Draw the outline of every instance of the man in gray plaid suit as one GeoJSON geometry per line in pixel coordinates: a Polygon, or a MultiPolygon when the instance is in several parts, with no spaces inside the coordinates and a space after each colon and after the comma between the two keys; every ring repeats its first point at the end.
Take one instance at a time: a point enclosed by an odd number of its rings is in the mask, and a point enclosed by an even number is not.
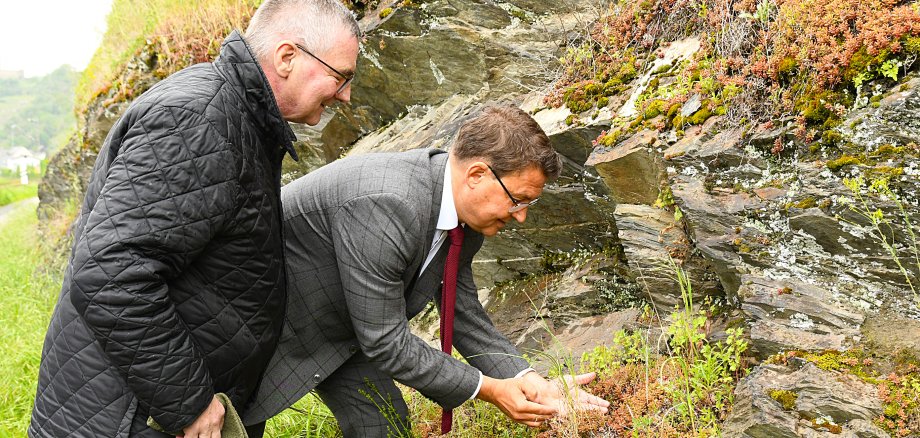
{"type": "MultiPolygon", "coordinates": [[[[511,218],[523,223],[529,206],[537,201],[547,180],[558,177],[562,163],[540,126],[526,113],[514,107],[492,107],[462,126],[450,153],[432,149],[390,154],[372,154],[336,161],[284,187],[282,194],[288,302],[281,340],[254,401],[246,410],[245,423],[263,422],[315,389],[336,417],[346,437],[404,434],[408,426],[408,409],[393,380],[403,382],[449,410],[474,397],[493,403],[514,420],[534,427],[565,408],[561,382],[549,382],[532,370],[513,345],[496,330],[477,298],[470,264],[486,236],[495,235],[511,218]],[[465,227],[458,273],[453,345],[470,361],[468,365],[430,346],[410,332],[408,320],[420,312],[433,297],[440,305],[440,288],[448,244],[443,244],[447,231],[460,225],[465,227]],[[393,410],[386,416],[379,411],[390,404],[393,410]]],[[[594,378],[590,373],[567,381],[577,407],[605,411],[609,403],[576,388],[594,378]]]]}

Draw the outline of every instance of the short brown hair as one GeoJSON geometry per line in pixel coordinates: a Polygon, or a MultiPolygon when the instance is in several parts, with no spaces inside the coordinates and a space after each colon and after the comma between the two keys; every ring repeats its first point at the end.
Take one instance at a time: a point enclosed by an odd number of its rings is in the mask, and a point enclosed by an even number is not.
{"type": "Polygon", "coordinates": [[[562,169],[562,162],[545,133],[539,125],[530,115],[516,107],[510,106],[492,106],[484,109],[479,115],[463,124],[460,129],[451,151],[459,160],[482,159],[488,162],[494,170],[502,175],[514,173],[535,166],[541,169],[547,179],[551,181],[558,177],[562,169]]]}

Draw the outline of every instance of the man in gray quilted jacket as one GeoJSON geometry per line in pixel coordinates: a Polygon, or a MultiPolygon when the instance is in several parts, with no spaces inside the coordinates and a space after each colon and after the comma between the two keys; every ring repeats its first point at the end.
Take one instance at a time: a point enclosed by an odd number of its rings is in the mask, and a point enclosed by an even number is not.
{"type": "MultiPolygon", "coordinates": [[[[317,124],[326,106],[349,101],[361,32],[351,13],[336,0],[266,0],[254,15],[244,38],[235,31],[225,39],[216,61],[187,68],[162,81],[138,98],[114,125],[99,153],[76,226],[71,258],[44,345],[36,399],[28,432],[30,437],[167,437],[145,425],[149,416],[171,433],[189,438],[219,437],[225,410],[214,394],[225,393],[236,408],[244,408],[258,388],[267,363],[278,342],[285,305],[285,294],[280,195],[281,160],[287,152],[297,158],[291,143],[295,138],[286,121],[317,124]]],[[[262,435],[258,425],[250,433],[262,435]]]]}

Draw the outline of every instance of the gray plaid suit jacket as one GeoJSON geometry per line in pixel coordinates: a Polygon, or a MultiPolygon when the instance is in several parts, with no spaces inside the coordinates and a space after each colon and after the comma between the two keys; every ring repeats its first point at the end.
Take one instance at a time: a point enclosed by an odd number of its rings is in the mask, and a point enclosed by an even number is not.
{"type": "Polygon", "coordinates": [[[469,366],[431,347],[410,332],[408,320],[420,312],[433,297],[440,302],[440,285],[448,245],[444,245],[420,278],[418,272],[430,249],[439,213],[447,153],[432,149],[386,154],[371,154],[338,160],[285,186],[282,192],[286,272],[288,289],[287,310],[280,341],[256,395],[243,414],[246,425],[264,421],[299,400],[359,349],[397,381],[414,388],[448,409],[458,406],[471,396],[479,382],[479,372],[494,378],[510,378],[529,366],[510,342],[496,330],[478,300],[471,267],[472,258],[482,245],[483,235],[471,230],[466,230],[458,276],[454,345],[470,362],[469,366]]]}

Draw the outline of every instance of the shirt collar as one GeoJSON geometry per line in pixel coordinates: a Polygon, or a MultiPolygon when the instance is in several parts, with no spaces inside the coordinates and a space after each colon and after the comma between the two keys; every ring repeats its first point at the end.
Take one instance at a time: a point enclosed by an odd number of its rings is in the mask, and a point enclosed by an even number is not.
{"type": "Polygon", "coordinates": [[[451,167],[450,159],[445,166],[443,187],[439,214],[436,228],[439,230],[450,230],[457,227],[459,223],[458,215],[455,206],[452,190],[451,167]]]}

